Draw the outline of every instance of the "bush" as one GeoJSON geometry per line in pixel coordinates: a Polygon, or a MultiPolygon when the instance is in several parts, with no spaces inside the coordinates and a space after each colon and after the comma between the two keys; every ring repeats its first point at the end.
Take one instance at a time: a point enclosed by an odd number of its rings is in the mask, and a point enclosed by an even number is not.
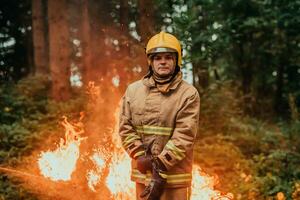
{"type": "Polygon", "coordinates": [[[242,99],[238,94],[237,90],[229,81],[224,83],[212,84],[204,93],[201,99],[200,130],[195,148],[195,158],[198,163],[208,174],[212,175],[217,174],[220,178],[220,183],[218,186],[221,191],[231,192],[235,195],[236,199],[249,199],[253,200],[266,199],[274,199],[282,195],[287,199],[297,199],[299,194],[300,138],[300,124],[297,120],[292,123],[284,121],[278,123],[265,121],[245,115],[242,111],[242,99]]]}
{"type": "MultiPolygon", "coordinates": [[[[57,129],[61,128],[58,123],[62,118],[63,114],[71,118],[84,108],[84,96],[79,96],[67,102],[61,103],[57,103],[49,100],[47,96],[49,88],[49,82],[45,77],[39,76],[37,77],[30,77],[20,80],[18,84],[2,85],[0,88],[0,119],[1,123],[0,128],[0,164],[12,167],[22,164],[26,159],[34,150],[39,148],[46,143],[45,139],[54,135],[57,137],[57,129]]],[[[21,186],[15,179],[9,178],[5,175],[0,175],[0,199],[10,200],[21,199],[27,200],[36,199],[33,195],[27,192],[21,186]]]]}

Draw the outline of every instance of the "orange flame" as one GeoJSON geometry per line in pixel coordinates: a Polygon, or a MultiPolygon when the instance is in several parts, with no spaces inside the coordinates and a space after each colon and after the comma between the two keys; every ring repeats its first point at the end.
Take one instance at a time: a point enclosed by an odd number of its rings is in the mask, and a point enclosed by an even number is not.
{"type": "Polygon", "coordinates": [[[120,152],[118,153],[114,153],[111,160],[111,163],[109,163],[109,173],[106,179],[107,188],[108,187],[112,194],[113,199],[118,200],[132,200],[132,194],[136,193],[135,192],[135,185],[130,179],[130,169],[131,164],[129,156],[124,152],[120,152]]]}
{"type": "Polygon", "coordinates": [[[46,177],[54,181],[62,180],[64,181],[71,180],[71,176],[73,172],[74,172],[76,168],[76,164],[79,157],[80,153],[79,147],[81,142],[84,138],[79,137],[83,132],[82,125],[81,123],[73,124],[73,125],[67,121],[67,119],[64,115],[62,124],[65,129],[65,139],[61,139],[57,149],[53,151],[47,151],[41,153],[38,159],[38,163],[41,174],[46,177]]]}
{"type": "Polygon", "coordinates": [[[202,172],[201,168],[197,165],[193,165],[193,171],[192,190],[191,199],[194,200],[200,200],[198,199],[205,200],[228,200],[233,199],[233,195],[230,193],[222,196],[220,192],[213,189],[217,181],[217,179],[209,176],[203,172],[202,172]]]}
{"type": "Polygon", "coordinates": [[[101,179],[102,174],[104,169],[106,166],[106,162],[99,153],[100,152],[95,152],[90,158],[93,162],[95,164],[96,168],[95,170],[89,170],[86,176],[88,183],[88,187],[94,192],[96,192],[95,186],[98,184],[101,179]]]}

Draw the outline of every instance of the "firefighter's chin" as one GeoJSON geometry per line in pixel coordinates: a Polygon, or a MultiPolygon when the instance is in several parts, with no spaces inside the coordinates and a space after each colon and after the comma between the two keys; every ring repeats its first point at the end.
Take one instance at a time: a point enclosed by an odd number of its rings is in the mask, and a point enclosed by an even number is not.
{"type": "Polygon", "coordinates": [[[173,72],[170,68],[166,67],[160,67],[159,69],[158,67],[157,74],[158,74],[162,77],[166,77],[172,75],[173,73],[173,72]]]}

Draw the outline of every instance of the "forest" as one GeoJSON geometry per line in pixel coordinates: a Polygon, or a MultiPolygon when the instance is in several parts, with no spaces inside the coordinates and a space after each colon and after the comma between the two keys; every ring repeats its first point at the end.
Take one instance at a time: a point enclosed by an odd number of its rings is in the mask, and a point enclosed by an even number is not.
{"type": "MultiPolygon", "coordinates": [[[[162,31],[174,34],[180,40],[183,50],[183,78],[197,88],[201,98],[200,121],[195,150],[194,160],[206,176],[213,177],[213,190],[231,199],[244,200],[300,200],[300,22],[300,1],[269,0],[112,0],[0,0],[0,200],[67,199],[118,199],[128,200],[120,194],[113,196],[113,191],[99,174],[109,176],[108,169],[100,169],[100,162],[92,155],[102,155],[105,163],[118,163],[112,152],[121,157],[116,135],[119,102],[129,84],[142,78],[148,70],[145,48],[150,37],[162,31]],[[51,179],[41,172],[41,160],[47,152],[58,152],[55,148],[73,153],[78,160],[70,161],[65,157],[59,162],[62,168],[67,169],[71,164],[63,164],[68,162],[73,163],[76,170],[65,179],[51,179]],[[79,148],[75,150],[67,149],[74,144],[79,148]]],[[[201,198],[204,200],[224,199],[223,198],[201,198]]]]}

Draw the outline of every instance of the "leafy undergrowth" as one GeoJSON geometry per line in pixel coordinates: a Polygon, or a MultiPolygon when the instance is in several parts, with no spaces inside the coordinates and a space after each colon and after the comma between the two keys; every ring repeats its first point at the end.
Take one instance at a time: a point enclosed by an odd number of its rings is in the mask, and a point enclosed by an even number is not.
{"type": "MultiPolygon", "coordinates": [[[[82,107],[83,98],[79,97],[64,103],[56,103],[51,101],[46,97],[49,89],[49,82],[46,77],[30,77],[19,81],[19,84],[12,84],[2,85],[0,88],[0,122],[0,165],[3,166],[15,167],[23,164],[26,162],[26,158],[39,149],[41,149],[48,143],[52,143],[62,136],[58,134],[59,124],[63,115],[71,117],[81,111],[82,107]]],[[[20,183],[14,178],[1,173],[0,176],[0,200],[11,200],[22,199],[27,200],[36,199],[34,195],[22,188],[20,183]]]]}
{"type": "Polygon", "coordinates": [[[200,130],[195,147],[195,162],[199,164],[205,172],[210,175],[219,177],[219,182],[215,187],[221,191],[234,193],[235,199],[247,199],[251,200],[270,199],[300,199],[299,185],[300,177],[300,125],[299,121],[274,123],[264,121],[243,115],[241,107],[241,100],[234,94],[237,94],[230,83],[226,83],[222,85],[215,85],[208,89],[202,98],[200,130]]]}

